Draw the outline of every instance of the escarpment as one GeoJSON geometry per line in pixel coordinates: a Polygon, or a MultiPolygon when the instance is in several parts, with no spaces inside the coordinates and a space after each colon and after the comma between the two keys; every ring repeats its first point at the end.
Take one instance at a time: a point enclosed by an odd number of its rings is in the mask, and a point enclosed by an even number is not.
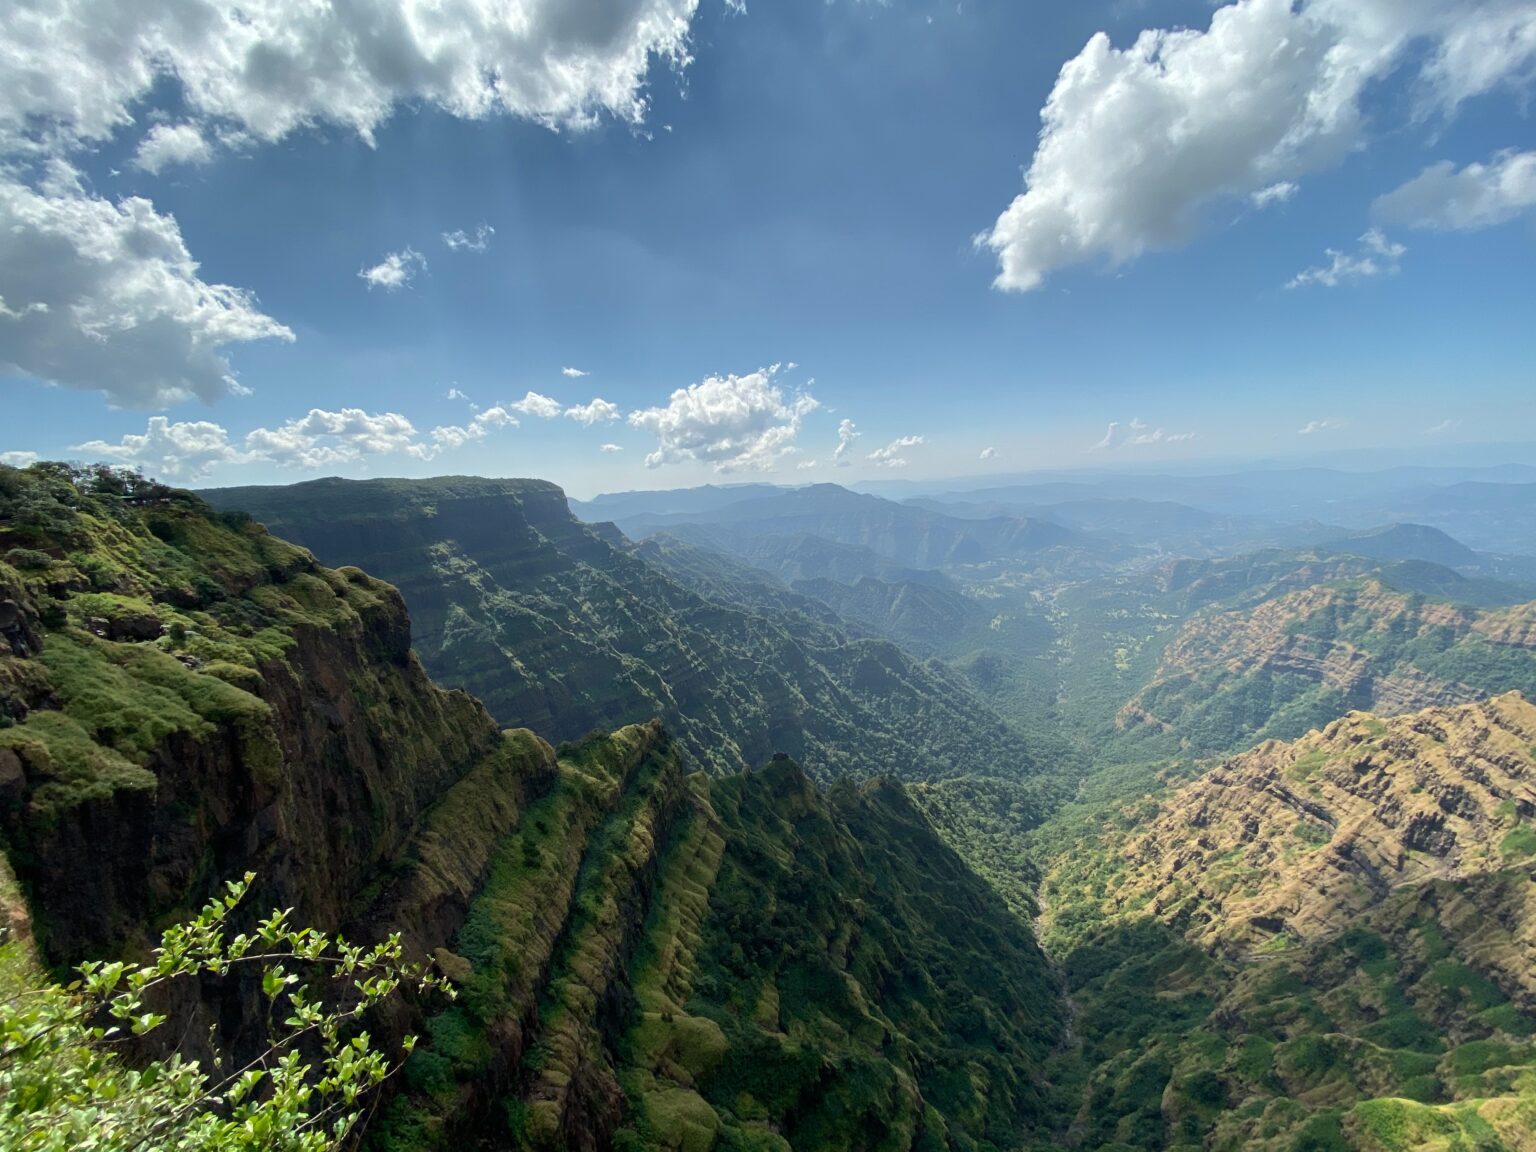
{"type": "Polygon", "coordinates": [[[1529,659],[1530,605],[1498,609],[1480,609],[1397,590],[1369,575],[1343,581],[1327,564],[1287,573],[1259,603],[1197,614],[1185,622],[1167,646],[1155,675],[1121,710],[1116,721],[1120,730],[1174,733],[1185,750],[1199,754],[1229,751],[1250,739],[1292,739],[1353,709],[1393,715],[1428,707],[1463,703],[1514,688],[1536,696],[1536,665],[1529,659]],[[1325,582],[1304,583],[1320,575],[1325,582]]]}
{"type": "Polygon", "coordinates": [[[1279,934],[1300,941],[1334,936],[1400,886],[1498,871],[1523,858],[1520,850],[1536,812],[1536,707],[1516,692],[1479,704],[1433,709],[1385,720],[1363,713],[1351,714],[1289,745],[1272,741],[1225,763],[1172,798],[1125,846],[1124,898],[1186,929],[1194,940],[1240,949],[1258,947],[1279,934]]]}
{"type": "Polygon", "coordinates": [[[697,766],[728,774],[760,764],[779,751],[793,756],[818,778],[887,772],[915,779],[978,773],[1016,777],[1036,772],[1035,759],[1023,741],[957,675],[915,659],[889,642],[856,637],[828,619],[778,607],[761,610],[700,594],[573,518],[558,487],[539,481],[447,477],[430,480],[316,481],[287,487],[212,490],[205,495],[220,507],[245,511],[334,564],[357,564],[400,587],[413,615],[417,648],[434,678],[473,692],[503,725],[527,727],[557,741],[660,717],[697,766]]]}
{"type": "MultiPolygon", "coordinates": [[[[465,1146],[585,1149],[726,1146],[940,1148],[1011,1147],[1051,1124],[1042,1067],[1062,1028],[1054,978],[1030,932],[937,836],[897,783],[839,784],[824,792],[789,758],[764,756],[766,767],[709,779],[685,742],[654,720],[554,746],[529,730],[501,731],[472,696],[434,686],[411,649],[411,623],[396,589],[353,568],[329,569],[244,516],[218,514],[196,497],[116,473],[46,467],[0,470],[0,838],[30,905],[0,910],[7,931],[31,930],[51,964],[142,951],[160,926],[183,917],[228,877],[257,872],[252,908],[293,907],[293,919],[371,939],[398,931],[410,958],[432,963],[461,994],[397,1002],[374,1023],[382,1036],[418,1031],[423,1039],[373,1111],[364,1141],[391,1151],[465,1146]]],[[[235,1050],[259,1032],[236,980],[211,983],[176,1004],[235,1050]]],[[[901,686],[915,667],[887,645],[851,646],[850,665],[873,694],[901,686]]],[[[572,550],[609,547],[581,528],[572,550]]]]}
{"type": "Polygon", "coordinates": [[[225,523],[194,497],[164,489],[135,498],[79,491],[67,479],[11,472],[0,515],[0,576],[19,622],[16,642],[0,658],[5,725],[0,732],[0,828],[20,879],[38,909],[38,936],[48,958],[60,963],[141,941],[151,926],[188,911],[225,879],[251,869],[260,877],[253,899],[299,909],[317,924],[336,927],[353,917],[355,897],[405,851],[423,811],[501,746],[502,738],[485,710],[466,694],[435,688],[409,648],[410,622],[397,591],[355,569],[331,571],[251,522],[225,523]]]}

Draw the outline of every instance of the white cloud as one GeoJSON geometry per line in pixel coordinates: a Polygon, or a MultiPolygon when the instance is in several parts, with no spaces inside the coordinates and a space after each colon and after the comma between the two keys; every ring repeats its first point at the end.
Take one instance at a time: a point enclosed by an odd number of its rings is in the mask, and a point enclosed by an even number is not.
{"type": "MultiPolygon", "coordinates": [[[[281,0],[30,0],[5,7],[0,45],[0,369],[70,387],[100,389],[116,403],[153,407],[196,396],[208,402],[238,389],[221,350],[230,344],[266,337],[293,338],[290,330],[260,313],[249,293],[200,281],[174,221],[140,198],[112,204],[57,176],[62,159],[118,137],[146,170],[207,159],[221,146],[250,146],[325,124],[350,129],[367,141],[398,106],[435,106],[464,119],[506,114],[557,128],[584,128],[606,115],[634,123],[646,113],[645,78],[658,60],[680,70],[688,64],[689,29],[699,0],[363,0],[354,4],[281,0]],[[145,108],[161,92],[173,92],[183,123],[162,125],[145,108]],[[22,176],[51,160],[53,177],[22,176]]],[[[409,279],[409,267],[387,262],[361,273],[370,286],[398,287],[409,279]]]]}
{"type": "Polygon", "coordinates": [[[134,166],[156,175],[171,165],[202,164],[210,161],[215,153],[212,146],[197,126],[190,124],[158,124],[153,127],[140,143],[133,161],[134,166]]]}
{"type": "Polygon", "coordinates": [[[584,405],[573,405],[565,410],[564,415],[590,428],[598,423],[619,419],[620,411],[618,405],[599,397],[584,405]]]}
{"type": "Polygon", "coordinates": [[[1443,231],[1471,231],[1502,224],[1536,209],[1536,151],[1519,152],[1508,150],[1496,154],[1489,164],[1472,163],[1459,170],[1448,160],[1425,169],[1419,176],[1374,201],[1373,215],[1380,223],[1443,231]]]}
{"type": "Polygon", "coordinates": [[[445,393],[445,398],[449,400],[469,401],[469,397],[463,391],[456,387],[452,387],[445,393]]]}
{"type": "Polygon", "coordinates": [[[1362,235],[1355,251],[1349,252],[1333,249],[1324,250],[1330,261],[1326,266],[1316,266],[1305,269],[1285,285],[1289,290],[1316,284],[1330,288],[1367,279],[1395,275],[1399,272],[1401,259],[1407,250],[1406,246],[1390,240],[1378,229],[1372,228],[1362,235]]]}
{"type": "Polygon", "coordinates": [[[467,425],[435,427],[425,440],[407,417],[394,412],[370,413],[353,407],[332,411],[316,409],[276,427],[252,429],[237,443],[223,426],[209,421],[172,422],[164,416],[151,416],[144,434],[127,434],[117,443],[95,440],[73,446],[75,450],[96,458],[132,465],[154,475],[186,480],[199,480],[221,465],[262,463],[308,470],[355,462],[369,456],[399,456],[424,461],[483,438],[493,429],[518,425],[517,419],[499,406],[477,414],[467,425]]]}
{"type": "Polygon", "coordinates": [[[1260,210],[1290,201],[1299,190],[1299,185],[1290,181],[1281,181],[1259,189],[1251,194],[1249,198],[1253,206],[1260,210]]]}
{"type": "Polygon", "coordinates": [[[12,467],[23,468],[35,462],[40,458],[37,452],[25,450],[0,451],[0,464],[4,464],[12,467]]]}
{"type": "Polygon", "coordinates": [[[997,453],[995,447],[986,447],[979,453],[979,459],[984,461],[994,459],[997,453]]]}
{"type": "Polygon", "coordinates": [[[1103,438],[1091,446],[1091,450],[1113,450],[1124,447],[1187,442],[1196,439],[1196,433],[1190,431],[1169,434],[1164,427],[1154,427],[1134,417],[1127,426],[1117,421],[1110,423],[1103,438]]]}
{"type": "Polygon", "coordinates": [[[489,248],[495,229],[488,224],[480,224],[472,235],[462,230],[442,233],[442,241],[451,251],[465,251],[475,253],[483,253],[489,248]]]}
{"type": "Polygon", "coordinates": [[[561,414],[562,404],[553,398],[529,390],[522,400],[514,403],[511,407],[525,415],[546,419],[554,419],[561,414]]]}
{"type": "Polygon", "coordinates": [[[852,462],[849,456],[855,442],[863,434],[857,431],[855,423],[850,419],[845,418],[840,421],[838,432],[838,443],[833,456],[834,463],[838,466],[851,466],[852,462]]]}
{"type": "Polygon", "coordinates": [[[610,443],[606,443],[600,446],[600,451],[609,454],[621,452],[624,450],[621,445],[610,443]]]}
{"type": "Polygon", "coordinates": [[[1041,115],[1040,138],[1021,193],[976,242],[997,255],[999,289],[1029,291],[1063,267],[1097,259],[1120,265],[1146,252],[1181,245],[1198,230],[1203,209],[1217,201],[1254,196],[1336,163],[1364,142],[1363,96],[1372,85],[1407,64],[1416,68],[1414,94],[1421,111],[1450,114],[1469,97],[1527,79],[1536,53],[1536,5],[1524,0],[1237,0],[1214,11],[1208,29],[1147,30],[1128,48],[1116,49],[1102,32],[1063,66],[1041,115]]]}
{"type": "Polygon", "coordinates": [[[1298,435],[1314,435],[1321,432],[1341,430],[1348,426],[1345,421],[1334,418],[1327,418],[1318,420],[1312,420],[1298,430],[1298,435]]]}
{"type": "Polygon", "coordinates": [[[292,331],[260,311],[254,296],[235,287],[204,282],[173,218],[156,212],[149,200],[133,197],[114,203],[86,192],[76,171],[55,161],[39,187],[33,187],[0,170],[0,370],[69,388],[101,391],[117,406],[159,408],[194,397],[207,401],[244,392],[223,353],[231,345],[267,338],[293,340],[292,331]]]}
{"type": "Polygon", "coordinates": [[[1457,430],[1463,422],[1456,418],[1447,418],[1433,425],[1426,429],[1426,435],[1441,435],[1457,430]]]}
{"type": "Polygon", "coordinates": [[[420,459],[430,459],[431,450],[420,442],[414,425],[403,415],[391,412],[372,414],[356,408],[345,408],[337,411],[313,409],[304,417],[289,421],[276,428],[258,428],[246,436],[245,445],[255,458],[281,465],[308,469],[353,461],[363,456],[400,454],[420,459]]]}
{"type": "Polygon", "coordinates": [[[820,406],[810,394],[798,393],[786,398],[768,368],[743,376],[710,377],[701,382],[673,392],[667,405],[630,413],[629,424],[656,435],[659,446],[645,458],[646,467],[691,460],[711,464],[717,472],[771,468],[778,459],[791,450],[804,417],[820,406]]]}
{"type": "Polygon", "coordinates": [[[563,367],[561,370],[563,375],[569,378],[579,378],[589,376],[590,372],[573,367],[563,367]]]}
{"type": "Polygon", "coordinates": [[[165,416],[150,417],[145,434],[127,434],[116,444],[96,440],[76,445],[73,449],[95,458],[104,458],[146,469],[160,476],[190,480],[201,479],[217,464],[242,463],[252,456],[230,441],[227,430],[216,423],[201,421],[171,423],[165,416]]]}
{"type": "Polygon", "coordinates": [[[439,426],[432,429],[431,437],[437,450],[449,450],[458,448],[469,442],[484,439],[491,429],[519,425],[519,421],[504,408],[497,406],[476,414],[467,425],[455,426],[439,426]]]}
{"type": "Polygon", "coordinates": [[[796,464],[796,469],[800,471],[806,471],[815,469],[819,465],[819,461],[810,458],[809,460],[801,461],[796,464]]]}
{"type": "Polygon", "coordinates": [[[378,287],[390,292],[409,285],[418,273],[426,270],[427,264],[424,256],[409,246],[399,251],[387,254],[379,264],[359,270],[358,276],[365,281],[369,290],[378,287]]]}
{"type": "Polygon", "coordinates": [[[553,126],[585,127],[604,114],[637,122],[647,109],[642,86],[653,60],[687,64],[689,26],[699,0],[564,0],[560,2],[443,0],[428,6],[409,0],[295,5],[287,0],[134,0],[34,0],[7,10],[4,52],[0,52],[0,145],[21,150],[39,138],[53,144],[102,140],[133,124],[136,104],[170,78],[193,119],[227,125],[267,142],[321,121],[348,127],[368,139],[399,103],[433,104],[466,119],[506,113],[553,126]]]}
{"type": "Polygon", "coordinates": [[[900,454],[907,448],[923,445],[926,439],[920,435],[910,435],[896,439],[886,446],[869,453],[867,458],[879,467],[894,468],[906,467],[910,461],[900,454]]]}

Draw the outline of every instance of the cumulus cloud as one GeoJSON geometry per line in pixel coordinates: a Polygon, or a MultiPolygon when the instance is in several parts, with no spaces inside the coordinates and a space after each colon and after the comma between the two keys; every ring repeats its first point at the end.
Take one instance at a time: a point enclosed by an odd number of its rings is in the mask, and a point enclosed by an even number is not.
{"type": "Polygon", "coordinates": [[[1433,425],[1426,429],[1426,435],[1441,435],[1457,430],[1463,422],[1456,418],[1447,418],[1433,425]]]}
{"type": "Polygon", "coordinates": [[[165,416],[150,417],[145,434],[127,434],[116,444],[95,440],[76,445],[73,449],[98,459],[108,459],[153,471],[156,475],[190,480],[205,477],[215,465],[245,462],[253,457],[230,440],[227,431],[216,423],[201,421],[171,423],[165,416]]]}
{"type": "Polygon", "coordinates": [[[819,461],[810,458],[809,460],[801,461],[796,464],[796,469],[800,471],[806,471],[814,469],[819,466],[819,461]]]}
{"type": "Polygon", "coordinates": [[[441,0],[427,8],[410,0],[296,6],[284,0],[245,0],[237,6],[216,0],[34,0],[7,13],[6,51],[0,54],[0,141],[18,149],[36,140],[82,142],[106,139],[134,122],[134,107],[158,84],[173,79],[192,118],[232,126],[268,142],[321,121],[347,127],[371,142],[374,131],[401,102],[432,104],[467,119],[504,113],[554,126],[584,127],[605,114],[637,122],[647,109],[642,85],[653,60],[687,64],[689,26],[699,0],[562,0],[558,3],[441,0]]]}
{"type": "Polygon", "coordinates": [[[362,456],[400,454],[420,459],[428,458],[431,450],[418,440],[417,430],[405,416],[391,412],[372,414],[358,408],[346,408],[336,411],[313,409],[306,415],[275,428],[259,428],[247,435],[245,445],[257,458],[285,466],[312,468],[354,461],[362,456]]]}
{"type": "Polygon", "coordinates": [[[1259,189],[1251,194],[1249,198],[1254,207],[1261,210],[1279,204],[1285,203],[1292,199],[1299,190],[1299,185],[1290,181],[1281,181],[1259,189]]]}
{"type": "Polygon", "coordinates": [[[489,247],[495,230],[491,225],[481,224],[476,229],[474,233],[470,234],[463,230],[442,233],[441,238],[446,247],[453,251],[465,251],[478,254],[486,251],[489,247]]]}
{"type": "Polygon", "coordinates": [[[1143,446],[1166,443],[1178,443],[1191,441],[1196,438],[1196,433],[1189,431],[1169,434],[1164,427],[1153,427],[1138,418],[1133,418],[1129,424],[1111,421],[1103,438],[1090,447],[1094,450],[1113,450],[1125,447],[1143,446]]]}
{"type": "Polygon", "coordinates": [[[617,444],[609,443],[605,443],[600,446],[600,451],[609,454],[623,452],[623,447],[617,444]]]}
{"type": "Polygon", "coordinates": [[[820,406],[810,394],[796,392],[787,397],[774,380],[774,369],[762,369],[744,376],[713,377],[673,392],[667,404],[630,413],[629,424],[657,436],[658,447],[644,459],[647,467],[655,468],[665,463],[695,461],[712,465],[717,472],[771,468],[778,459],[792,450],[804,417],[820,406]]]}
{"type": "Polygon", "coordinates": [[[0,464],[4,464],[12,467],[23,468],[35,462],[40,458],[37,452],[26,450],[12,450],[0,452],[0,464]]]}
{"type": "Polygon", "coordinates": [[[425,439],[407,417],[394,412],[372,413],[354,407],[337,410],[311,409],[307,414],[274,427],[257,427],[236,441],[222,425],[208,421],[172,422],[165,416],[150,417],[144,434],[128,434],[116,443],[94,440],[73,446],[74,450],[95,458],[131,465],[153,475],[183,480],[201,480],[218,466],[259,463],[308,470],[355,462],[369,456],[397,456],[423,461],[486,437],[491,430],[518,425],[517,419],[499,406],[478,414],[466,425],[435,427],[425,439]]]}
{"type": "Polygon", "coordinates": [[[1449,160],[1426,168],[1419,176],[1374,201],[1373,217],[1383,224],[1442,231],[1473,231],[1502,224],[1536,209],[1536,151],[1519,152],[1508,150],[1496,154],[1488,164],[1472,163],[1458,170],[1449,160]]]}
{"type": "MultiPolygon", "coordinates": [[[[557,128],[586,128],[606,115],[634,123],[646,113],[645,77],[658,60],[681,70],[688,62],[689,29],[699,0],[456,0],[294,4],[287,0],[33,0],[7,9],[0,46],[0,255],[0,369],[71,387],[101,388],[115,403],[156,407],[194,395],[208,402],[236,389],[221,349],[244,340],[293,334],[258,311],[248,293],[200,281],[173,220],[139,199],[110,202],[36,175],[40,168],[117,137],[147,171],[208,159],[224,143],[258,144],[318,125],[340,125],[373,144],[375,131],[400,105],[432,105],[465,119],[507,114],[557,128]],[[166,126],[144,115],[145,102],[159,92],[173,92],[183,122],[166,126]],[[34,199],[62,201],[41,210],[34,199]],[[62,297],[53,309],[45,291],[62,297]]],[[[361,274],[370,287],[399,288],[415,268],[388,261],[361,274]]]]}
{"type": "Polygon", "coordinates": [[[1317,285],[1330,288],[1363,280],[1395,275],[1399,272],[1402,256],[1406,254],[1406,246],[1390,240],[1378,229],[1372,228],[1362,235],[1356,249],[1350,253],[1334,249],[1325,249],[1329,264],[1306,268],[1285,285],[1289,289],[1317,285]]]}
{"type": "Polygon", "coordinates": [[[252,293],[203,280],[174,219],[156,212],[150,201],[135,196],[115,203],[88,193],[73,168],[54,162],[41,186],[35,188],[0,169],[0,371],[36,378],[62,387],[102,391],[116,406],[158,408],[195,397],[207,402],[242,391],[224,354],[229,346],[262,339],[293,340],[293,332],[261,311],[252,293]]]}
{"type": "Polygon", "coordinates": [[[152,174],[159,174],[164,168],[175,165],[192,165],[206,163],[213,158],[214,149],[197,126],[190,124],[154,125],[140,143],[133,161],[133,165],[152,174]]]}
{"type": "Polygon", "coordinates": [[[525,415],[546,419],[553,419],[561,415],[562,405],[558,400],[529,390],[523,399],[510,406],[525,415]]]}
{"type": "Polygon", "coordinates": [[[1347,426],[1345,421],[1333,418],[1327,418],[1318,420],[1312,420],[1298,430],[1298,435],[1314,435],[1321,432],[1341,430],[1347,426]]]}
{"type": "Polygon", "coordinates": [[[426,270],[427,264],[424,256],[409,246],[399,251],[387,254],[378,264],[360,270],[357,275],[364,280],[369,290],[380,287],[386,291],[394,291],[409,285],[418,273],[426,270]]]}
{"type": "Polygon", "coordinates": [[[563,375],[569,378],[579,378],[589,376],[590,372],[573,367],[563,367],[561,371],[563,375]]]}
{"type": "Polygon", "coordinates": [[[470,398],[463,391],[456,387],[452,387],[445,393],[445,398],[449,400],[456,400],[468,402],[470,398]]]}
{"type": "Polygon", "coordinates": [[[504,408],[497,406],[478,413],[465,425],[438,426],[432,430],[431,437],[436,450],[447,450],[458,448],[470,442],[484,439],[491,429],[520,425],[519,421],[504,408]]]}
{"type": "Polygon", "coordinates": [[[863,434],[857,431],[855,423],[850,419],[845,418],[840,421],[838,429],[838,443],[833,456],[834,463],[839,466],[850,466],[852,461],[849,455],[856,441],[863,434]]]}
{"type": "Polygon", "coordinates": [[[910,461],[901,454],[905,449],[925,444],[925,438],[920,435],[910,435],[896,439],[889,444],[868,454],[867,458],[879,467],[894,468],[906,467],[910,461]]]}
{"type": "Polygon", "coordinates": [[[618,405],[599,397],[586,404],[569,406],[563,414],[587,427],[591,427],[601,422],[608,422],[619,418],[620,412],[618,405]]]}
{"type": "Polygon", "coordinates": [[[996,288],[1028,292],[1063,267],[1091,260],[1121,265],[1150,250],[1177,247],[1197,232],[1203,209],[1218,201],[1254,197],[1336,163],[1365,141],[1363,97],[1373,84],[1405,67],[1415,68],[1413,88],[1419,109],[1447,115],[1472,96],[1526,80],[1536,56],[1536,5],[1523,0],[1237,0],[1216,9],[1207,29],[1147,30],[1129,47],[1118,48],[1101,32],[1063,66],[1043,110],[1039,143],[1025,174],[1025,189],[976,242],[998,257],[996,288]]]}
{"type": "Polygon", "coordinates": [[[986,447],[979,453],[979,459],[984,461],[994,459],[997,453],[995,447],[986,447]]]}

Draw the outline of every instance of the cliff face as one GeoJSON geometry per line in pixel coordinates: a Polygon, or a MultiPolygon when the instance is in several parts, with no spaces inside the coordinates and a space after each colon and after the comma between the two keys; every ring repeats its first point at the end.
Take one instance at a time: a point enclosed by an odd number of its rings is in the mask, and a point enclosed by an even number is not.
{"type": "MultiPolygon", "coordinates": [[[[1125,847],[1124,898],[1176,926],[1196,942],[1242,951],[1264,946],[1277,938],[1304,942],[1334,936],[1400,886],[1495,872],[1520,859],[1536,809],[1536,707],[1513,692],[1482,704],[1433,709],[1384,721],[1365,713],[1354,713],[1294,743],[1270,742],[1222,765],[1178,794],[1125,847]]],[[[1535,951],[1520,982],[1536,994],[1535,951]]]]}
{"type": "Polygon", "coordinates": [[[226,525],[184,494],[163,494],[131,505],[119,497],[78,495],[62,480],[51,486],[13,481],[0,506],[0,575],[16,638],[0,659],[0,826],[20,878],[41,911],[40,938],[51,960],[75,959],[143,938],[150,925],[191,908],[220,881],[251,868],[260,874],[259,900],[300,909],[317,923],[335,927],[349,919],[354,896],[405,850],[421,812],[500,746],[501,738],[486,712],[467,695],[433,687],[411,652],[409,619],[395,590],[355,570],[331,571],[254,524],[226,525]]]}
{"type": "MultiPolygon", "coordinates": [[[[0,866],[0,928],[35,935],[52,963],[139,949],[231,875],[259,873],[251,907],[294,906],[295,919],[370,936],[398,930],[411,957],[433,961],[463,991],[458,1001],[398,1003],[376,1023],[383,1032],[414,1028],[424,1036],[365,1136],[375,1148],[520,1147],[584,1150],[696,1146],[946,1148],[1010,1145],[1048,1123],[1039,1069],[1060,1028],[1055,984],[1029,932],[935,834],[895,784],[821,792],[789,761],[714,782],[689,771],[686,748],[654,721],[554,748],[528,731],[501,732],[471,696],[434,687],[410,650],[410,624],[398,592],[355,569],[332,570],[241,516],[219,516],[195,497],[138,481],[45,468],[0,473],[0,836],[33,913],[21,909],[0,866]]],[[[237,1048],[259,1029],[235,984],[202,987],[202,1008],[237,1048]]],[[[905,665],[861,650],[863,678],[900,677],[905,665]]],[[[583,531],[572,548],[608,548],[583,531]]]]}
{"type": "Polygon", "coordinates": [[[1432,706],[1458,703],[1513,688],[1536,694],[1536,671],[1526,645],[1531,605],[1485,611],[1396,590],[1370,577],[1310,584],[1246,606],[1199,614],[1187,621],[1167,646],[1155,675],[1122,709],[1116,721],[1121,730],[1176,733],[1186,750],[1197,753],[1223,751],[1246,738],[1293,738],[1350,710],[1368,710],[1390,715],[1432,706]]]}
{"type": "Polygon", "coordinates": [[[228,489],[208,493],[220,506],[245,510],[332,562],[357,563],[400,586],[416,623],[416,644],[433,676],[476,693],[499,720],[563,739],[660,716],[696,764],[731,773],[785,751],[819,777],[876,772],[938,777],[973,772],[1019,776],[1035,769],[1028,751],[989,707],[953,675],[917,661],[887,642],[852,638],[833,625],[800,613],[753,610],[696,594],[572,518],[558,488],[537,481],[445,478],[431,481],[321,481],[276,489],[228,489]]]}
{"type": "Polygon", "coordinates": [[[1355,712],[1292,743],[1266,742],[1183,787],[1106,816],[1051,860],[1044,888],[1044,930],[1071,984],[1088,1072],[1078,1124],[1085,1133],[1152,1146],[1184,1142],[1219,1149],[1486,1147],[1523,1150],[1536,1123],[1536,1045],[1536,710],[1519,693],[1386,719],[1355,712]]]}
{"type": "Polygon", "coordinates": [[[1007,1146],[1050,1124],[1040,1067],[1061,1028],[1052,977],[1026,929],[935,835],[898,786],[883,784],[822,794],[791,761],[725,780],[681,776],[677,747],[654,727],[627,730],[566,749],[557,786],[526,812],[517,834],[505,841],[454,945],[464,973],[461,1001],[428,1022],[430,1040],[407,1065],[408,1089],[372,1133],[378,1147],[397,1150],[466,1144],[558,1149],[755,1147],[759,1148],[1007,1146]]]}

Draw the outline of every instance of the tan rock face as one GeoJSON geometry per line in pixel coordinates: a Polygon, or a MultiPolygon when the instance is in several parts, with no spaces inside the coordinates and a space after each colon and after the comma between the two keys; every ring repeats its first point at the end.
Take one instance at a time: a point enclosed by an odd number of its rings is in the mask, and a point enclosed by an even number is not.
{"type": "Polygon", "coordinates": [[[1524,859],[1522,846],[1536,811],[1536,707],[1516,692],[1479,704],[1430,709],[1385,721],[1355,712],[1291,744],[1272,741],[1227,762],[1164,802],[1150,821],[1122,850],[1127,869],[1112,899],[1123,911],[1148,910],[1207,947],[1232,954],[1248,953],[1274,941],[1309,942],[1329,937],[1400,886],[1438,879],[1461,879],[1500,870],[1524,859]]]}
{"type": "MultiPolygon", "coordinates": [[[[1254,716],[1277,714],[1280,706],[1315,688],[1342,702],[1333,714],[1352,706],[1387,715],[1477,699],[1514,686],[1506,681],[1495,683],[1500,651],[1536,647],[1536,604],[1496,610],[1477,610],[1394,590],[1374,579],[1314,583],[1247,608],[1196,615],[1184,624],[1169,645],[1151,682],[1125,705],[1116,720],[1122,730],[1146,725],[1159,730],[1187,730],[1213,699],[1240,696],[1259,683],[1271,687],[1250,694],[1267,702],[1254,716]],[[1467,654],[1466,661],[1445,661],[1441,655],[1451,648],[1467,654]]],[[[1290,736],[1294,730],[1259,734],[1290,736]]]]}

